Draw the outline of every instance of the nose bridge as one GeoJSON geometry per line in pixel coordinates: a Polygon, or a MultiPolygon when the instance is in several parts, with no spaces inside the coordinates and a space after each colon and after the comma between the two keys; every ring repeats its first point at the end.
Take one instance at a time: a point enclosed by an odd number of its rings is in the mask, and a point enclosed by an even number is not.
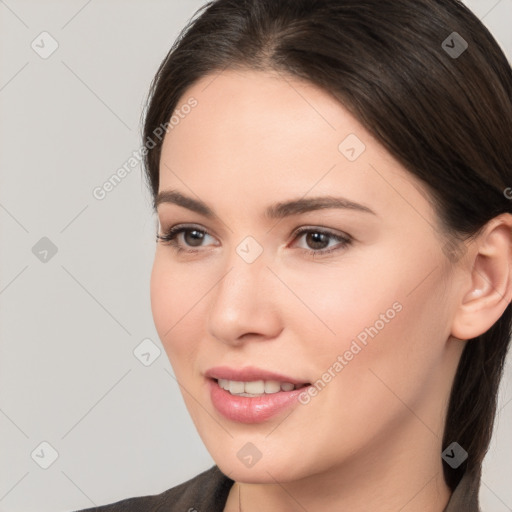
{"type": "Polygon", "coordinates": [[[278,328],[277,312],[275,305],[271,303],[276,294],[271,294],[271,272],[268,271],[266,254],[262,246],[252,237],[245,237],[226,258],[224,276],[215,288],[209,319],[209,328],[212,335],[217,338],[227,342],[236,340],[247,333],[256,333],[271,336],[273,331],[278,328]]]}
{"type": "Polygon", "coordinates": [[[256,300],[264,299],[261,288],[268,280],[264,274],[269,272],[266,266],[266,260],[262,246],[252,237],[246,237],[231,253],[226,259],[226,272],[225,276],[218,285],[216,294],[217,296],[217,302],[224,302],[223,307],[228,308],[236,308],[247,307],[256,302],[256,300]]]}

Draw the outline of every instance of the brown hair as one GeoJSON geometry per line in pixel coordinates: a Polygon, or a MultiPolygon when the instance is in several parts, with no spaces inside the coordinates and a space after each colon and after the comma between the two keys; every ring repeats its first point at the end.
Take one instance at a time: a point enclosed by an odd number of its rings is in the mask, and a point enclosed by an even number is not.
{"type": "MultiPolygon", "coordinates": [[[[151,86],[144,124],[144,141],[150,141],[157,128],[168,122],[184,92],[200,78],[227,68],[275,71],[309,81],[334,95],[394,157],[427,186],[444,232],[452,242],[475,236],[490,219],[501,213],[512,211],[511,204],[503,192],[512,184],[512,71],[505,56],[492,36],[476,16],[457,0],[217,0],[202,6],[183,30],[159,68],[151,86]],[[458,55],[449,50],[458,46],[458,55]]],[[[510,304],[499,320],[485,333],[469,342],[463,352],[452,388],[443,441],[444,448],[456,440],[468,453],[467,461],[455,470],[444,464],[446,482],[453,490],[466,470],[478,475],[491,438],[497,403],[497,393],[511,334],[512,308],[510,304]]],[[[161,138],[144,157],[148,184],[155,199],[159,188],[159,164],[162,142],[161,138]]]]}

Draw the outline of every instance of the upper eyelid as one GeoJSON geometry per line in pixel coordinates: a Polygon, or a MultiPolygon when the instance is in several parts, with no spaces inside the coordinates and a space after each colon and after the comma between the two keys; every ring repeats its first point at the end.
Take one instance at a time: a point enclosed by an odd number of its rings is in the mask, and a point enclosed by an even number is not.
{"type": "MultiPolygon", "coordinates": [[[[319,232],[340,240],[350,241],[354,240],[352,236],[345,232],[321,226],[309,225],[304,225],[294,229],[291,234],[294,240],[298,237],[310,232],[319,232]]],[[[217,239],[218,237],[208,229],[198,224],[188,224],[177,224],[162,230],[164,234],[172,230],[175,234],[175,237],[184,232],[195,230],[202,232],[217,239]]]]}
{"type": "MultiPolygon", "coordinates": [[[[292,234],[296,234],[307,231],[315,231],[324,232],[328,234],[332,234],[334,236],[344,236],[348,237],[351,236],[342,231],[331,228],[326,227],[317,225],[303,225],[305,226],[300,226],[292,231],[292,234]]],[[[160,222],[157,226],[157,231],[166,231],[180,229],[186,230],[188,229],[192,230],[196,229],[207,234],[217,237],[214,231],[207,228],[199,224],[190,224],[186,223],[180,224],[176,224],[164,229],[160,222]]]]}
{"type": "Polygon", "coordinates": [[[334,237],[338,236],[339,237],[349,238],[350,236],[349,234],[342,231],[330,228],[318,226],[302,226],[295,229],[292,234],[301,234],[305,232],[319,232],[334,236],[334,237]]]}
{"type": "Polygon", "coordinates": [[[172,224],[165,228],[165,224],[160,223],[157,228],[157,233],[165,233],[170,231],[183,230],[183,231],[188,230],[194,230],[194,229],[199,231],[204,232],[209,235],[217,237],[214,231],[210,230],[199,224],[192,224],[184,223],[172,224]]]}

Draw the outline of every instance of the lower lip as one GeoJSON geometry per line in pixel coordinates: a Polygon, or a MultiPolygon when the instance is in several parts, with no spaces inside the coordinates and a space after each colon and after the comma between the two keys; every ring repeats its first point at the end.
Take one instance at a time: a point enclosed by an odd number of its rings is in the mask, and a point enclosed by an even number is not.
{"type": "Polygon", "coordinates": [[[208,379],[208,384],[212,402],[217,411],[230,420],[242,423],[258,423],[266,421],[284,410],[294,405],[298,404],[298,396],[305,391],[306,387],[290,391],[282,391],[275,393],[254,397],[247,397],[234,395],[220,387],[216,381],[212,379],[208,379]]]}

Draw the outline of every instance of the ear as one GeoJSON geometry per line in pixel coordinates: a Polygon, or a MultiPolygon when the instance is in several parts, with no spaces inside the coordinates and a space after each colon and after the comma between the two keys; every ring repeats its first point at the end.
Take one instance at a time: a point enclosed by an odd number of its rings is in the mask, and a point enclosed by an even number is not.
{"type": "Polygon", "coordinates": [[[479,234],[473,241],[464,259],[464,273],[462,295],[454,317],[451,334],[456,338],[463,340],[472,339],[484,333],[492,327],[501,316],[512,299],[512,215],[507,213],[493,218],[484,226],[479,234]]]}

